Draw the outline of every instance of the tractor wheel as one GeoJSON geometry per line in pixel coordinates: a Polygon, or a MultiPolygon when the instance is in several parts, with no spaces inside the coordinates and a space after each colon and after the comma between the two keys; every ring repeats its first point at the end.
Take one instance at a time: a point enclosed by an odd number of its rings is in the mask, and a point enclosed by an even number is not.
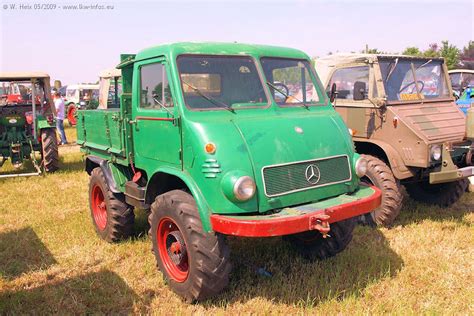
{"type": "Polygon", "coordinates": [[[378,225],[388,227],[392,226],[395,219],[399,214],[402,206],[403,198],[399,182],[394,176],[389,166],[381,160],[371,155],[362,155],[367,159],[368,165],[366,175],[361,181],[374,185],[382,191],[382,198],[381,205],[372,212],[359,216],[359,223],[374,226],[378,225]]]}
{"type": "Polygon", "coordinates": [[[446,207],[450,206],[459,200],[465,191],[469,183],[467,179],[463,179],[461,180],[447,183],[435,184],[429,184],[428,180],[420,182],[406,183],[405,187],[410,197],[416,201],[446,207]]]}
{"type": "Polygon", "coordinates": [[[41,154],[42,158],[42,163],[46,172],[53,172],[59,170],[59,157],[57,140],[56,131],[52,127],[48,129],[41,129],[41,138],[42,150],[41,154]]]}
{"type": "Polygon", "coordinates": [[[133,209],[129,205],[125,203],[123,196],[113,193],[108,186],[104,175],[101,169],[98,167],[91,171],[89,186],[89,197],[91,214],[96,233],[103,239],[109,242],[115,242],[128,237],[133,233],[134,217],[133,209]]]}
{"type": "Polygon", "coordinates": [[[77,120],[75,116],[76,112],[77,112],[77,108],[76,108],[75,104],[72,103],[68,105],[67,112],[67,117],[68,121],[71,126],[75,126],[77,124],[77,120]]]}
{"type": "Polygon", "coordinates": [[[292,235],[284,236],[284,240],[290,242],[295,249],[305,258],[311,260],[322,260],[336,255],[344,250],[348,245],[352,239],[354,229],[357,221],[356,218],[351,218],[331,224],[329,235],[325,239],[319,231],[309,231],[292,235]]]}
{"type": "Polygon", "coordinates": [[[154,254],[159,268],[162,272],[165,280],[174,291],[188,302],[200,301],[220,293],[228,284],[231,269],[230,252],[222,235],[214,233],[208,233],[204,231],[194,198],[189,194],[180,190],[174,190],[157,196],[151,207],[151,214],[149,218],[150,226],[150,233],[152,240],[154,254]]]}

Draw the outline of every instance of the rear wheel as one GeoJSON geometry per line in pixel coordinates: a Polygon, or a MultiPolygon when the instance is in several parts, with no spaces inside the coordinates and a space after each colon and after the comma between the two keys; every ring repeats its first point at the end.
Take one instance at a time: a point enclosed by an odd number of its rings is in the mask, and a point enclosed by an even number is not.
{"type": "Polygon", "coordinates": [[[371,212],[360,216],[359,220],[362,224],[386,226],[387,227],[392,226],[395,219],[399,214],[402,206],[403,196],[400,190],[400,185],[398,180],[394,176],[389,166],[381,160],[371,155],[363,155],[367,160],[368,163],[366,175],[361,181],[374,185],[382,191],[382,199],[381,204],[378,208],[371,212]]]}
{"type": "Polygon", "coordinates": [[[46,172],[53,172],[59,170],[59,157],[57,140],[56,131],[52,127],[47,129],[41,129],[41,136],[42,154],[41,152],[42,160],[42,164],[46,172]]]}
{"type": "Polygon", "coordinates": [[[356,223],[356,218],[350,218],[343,221],[337,222],[330,225],[331,230],[326,238],[318,231],[309,231],[292,235],[284,236],[285,240],[291,243],[294,248],[305,258],[311,260],[322,260],[336,255],[344,250],[348,245],[352,239],[353,233],[356,223]]]}
{"type": "Polygon", "coordinates": [[[428,180],[420,182],[406,183],[405,187],[410,197],[416,201],[446,207],[450,206],[459,200],[466,190],[469,183],[467,179],[463,179],[461,180],[447,183],[435,184],[430,184],[428,180]]]}
{"type": "Polygon", "coordinates": [[[77,120],[75,116],[76,112],[77,112],[77,108],[76,108],[75,104],[72,103],[68,105],[67,112],[67,117],[68,121],[71,126],[75,126],[77,124],[77,120]]]}
{"type": "Polygon", "coordinates": [[[101,238],[109,242],[115,242],[128,237],[132,234],[134,222],[134,214],[132,209],[129,205],[125,203],[123,196],[114,193],[109,189],[101,168],[95,168],[91,173],[89,188],[89,195],[91,215],[96,232],[101,238]]]}
{"type": "Polygon", "coordinates": [[[150,227],[150,233],[152,240],[154,254],[159,268],[172,290],[189,302],[206,299],[221,292],[228,285],[231,266],[229,258],[230,253],[223,236],[215,233],[207,233],[203,229],[195,201],[191,195],[181,190],[174,190],[156,197],[155,202],[151,204],[150,227]]]}

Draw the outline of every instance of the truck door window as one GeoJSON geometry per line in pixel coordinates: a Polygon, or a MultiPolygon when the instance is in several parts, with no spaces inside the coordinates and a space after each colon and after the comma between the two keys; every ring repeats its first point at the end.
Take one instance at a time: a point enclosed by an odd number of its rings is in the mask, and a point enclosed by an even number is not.
{"type": "Polygon", "coordinates": [[[161,109],[160,103],[167,107],[173,107],[173,100],[169,83],[164,65],[160,63],[152,63],[154,64],[144,65],[140,68],[140,108],[151,109],[161,109]]]}
{"type": "MultiPolygon", "coordinates": [[[[358,81],[366,83],[366,90],[369,86],[369,66],[357,66],[355,67],[351,67],[339,69],[335,71],[327,87],[326,88],[326,92],[329,94],[333,83],[336,83],[337,99],[353,99],[354,83],[358,81]]],[[[366,91],[366,95],[369,93],[366,91]]]]}

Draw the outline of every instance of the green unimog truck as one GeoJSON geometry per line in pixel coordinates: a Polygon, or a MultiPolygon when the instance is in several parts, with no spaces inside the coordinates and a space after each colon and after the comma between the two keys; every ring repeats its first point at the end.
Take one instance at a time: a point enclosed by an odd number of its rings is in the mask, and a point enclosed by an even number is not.
{"type": "Polygon", "coordinates": [[[466,190],[468,182],[466,178],[474,174],[472,163],[472,151],[470,141],[464,142],[467,130],[465,117],[455,104],[445,64],[443,58],[427,58],[397,55],[353,54],[338,54],[316,59],[315,66],[328,94],[352,133],[357,152],[364,155],[368,162],[366,180],[383,190],[382,206],[362,219],[367,222],[390,226],[402,208],[402,194],[400,190],[400,183],[404,185],[409,195],[415,200],[445,207],[455,203],[466,190]]]}
{"type": "Polygon", "coordinates": [[[129,236],[134,222],[134,209],[150,209],[149,221],[153,250],[159,268],[171,288],[188,301],[201,300],[218,293],[228,284],[231,267],[225,236],[265,237],[282,236],[309,258],[322,259],[332,256],[343,250],[351,240],[355,222],[354,217],[371,211],[380,205],[381,193],[377,188],[360,184],[359,178],[365,175],[365,159],[354,153],[352,141],[343,121],[330,104],[306,54],[294,49],[258,45],[201,43],[177,43],[148,48],[135,55],[123,55],[117,68],[121,70],[122,89],[119,108],[78,111],[77,123],[78,143],[87,155],[85,167],[90,176],[89,192],[91,213],[97,234],[102,238],[112,242],[129,236]]]}

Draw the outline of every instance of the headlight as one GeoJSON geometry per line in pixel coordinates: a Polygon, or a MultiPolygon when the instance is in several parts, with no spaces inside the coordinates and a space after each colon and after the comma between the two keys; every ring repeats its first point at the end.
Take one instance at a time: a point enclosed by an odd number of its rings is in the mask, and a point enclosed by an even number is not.
{"type": "Polygon", "coordinates": [[[79,104],[81,106],[85,106],[86,104],[86,102],[84,101],[80,101],[79,104]]]}
{"type": "Polygon", "coordinates": [[[247,176],[241,176],[235,183],[233,189],[233,193],[236,199],[240,201],[244,201],[248,200],[254,196],[256,190],[256,186],[254,181],[251,177],[247,176]]]}
{"type": "Polygon", "coordinates": [[[431,159],[434,161],[439,161],[442,155],[441,146],[439,145],[432,145],[430,149],[430,153],[431,159]]]}
{"type": "Polygon", "coordinates": [[[359,157],[361,158],[357,159],[355,166],[356,173],[359,178],[364,177],[366,174],[368,166],[367,160],[363,157],[359,157]]]}

